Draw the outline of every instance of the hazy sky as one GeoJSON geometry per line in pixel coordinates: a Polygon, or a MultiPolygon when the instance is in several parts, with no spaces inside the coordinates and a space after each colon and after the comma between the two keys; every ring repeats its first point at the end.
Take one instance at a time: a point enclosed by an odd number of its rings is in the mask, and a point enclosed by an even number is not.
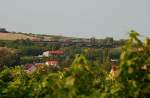
{"type": "Polygon", "coordinates": [[[11,31],[17,31],[26,32],[50,34],[61,35],[73,36],[84,37],[91,37],[102,38],[108,36],[112,36],[116,38],[123,38],[128,35],[125,33],[133,29],[137,31],[146,36],[150,36],[150,0],[0,0],[0,27],[2,27],[6,28],[11,31]]]}

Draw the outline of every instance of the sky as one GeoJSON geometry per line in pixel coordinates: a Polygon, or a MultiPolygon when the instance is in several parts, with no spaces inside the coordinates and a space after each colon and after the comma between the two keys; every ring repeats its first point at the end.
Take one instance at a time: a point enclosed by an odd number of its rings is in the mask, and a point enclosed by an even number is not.
{"type": "Polygon", "coordinates": [[[125,38],[128,36],[128,32],[131,30],[136,30],[134,31],[140,32],[141,35],[150,37],[150,0],[0,0],[0,27],[6,28],[10,31],[22,32],[42,34],[59,35],[69,36],[76,37],[85,37],[89,38],[90,37],[102,38],[107,37],[113,37],[116,39],[125,38]]]}

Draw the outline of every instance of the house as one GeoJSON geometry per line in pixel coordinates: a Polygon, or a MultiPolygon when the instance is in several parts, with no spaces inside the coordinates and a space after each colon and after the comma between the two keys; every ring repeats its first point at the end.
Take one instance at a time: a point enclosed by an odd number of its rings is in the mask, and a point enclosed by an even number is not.
{"type": "Polygon", "coordinates": [[[24,64],[24,69],[27,73],[31,73],[35,71],[36,70],[36,66],[33,64],[26,64],[25,66],[24,64]]]}
{"type": "Polygon", "coordinates": [[[53,67],[51,68],[55,69],[60,69],[60,65],[59,67],[58,62],[59,64],[58,60],[50,60],[45,63],[47,66],[53,67]]]}
{"type": "Polygon", "coordinates": [[[113,65],[118,63],[119,60],[117,59],[110,59],[110,63],[113,65]]]}
{"type": "Polygon", "coordinates": [[[64,51],[60,50],[56,50],[52,51],[49,51],[49,54],[59,55],[63,55],[64,53],[64,51]]]}
{"type": "Polygon", "coordinates": [[[45,63],[47,66],[51,66],[49,65],[54,66],[58,65],[58,61],[56,60],[50,60],[45,63]]]}
{"type": "Polygon", "coordinates": [[[43,56],[48,57],[50,56],[49,51],[45,51],[44,53],[43,51],[43,56]]]}
{"type": "Polygon", "coordinates": [[[43,52],[43,56],[48,57],[51,55],[63,55],[64,53],[64,51],[62,50],[54,50],[50,51],[47,51],[43,52]]]}
{"type": "Polygon", "coordinates": [[[45,63],[35,63],[33,64],[25,64],[23,67],[25,71],[25,72],[30,73],[31,73],[41,68],[41,69],[45,67],[45,63]]]}

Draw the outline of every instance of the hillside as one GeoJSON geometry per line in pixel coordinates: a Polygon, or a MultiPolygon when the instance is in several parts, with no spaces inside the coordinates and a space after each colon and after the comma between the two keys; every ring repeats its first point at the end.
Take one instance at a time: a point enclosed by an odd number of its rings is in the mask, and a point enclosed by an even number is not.
{"type": "Polygon", "coordinates": [[[0,40],[11,40],[24,39],[28,39],[36,41],[42,40],[43,41],[48,41],[58,39],[64,39],[68,37],[65,37],[61,36],[49,35],[42,35],[38,34],[26,33],[15,33],[9,32],[11,33],[0,32],[0,40]]]}
{"type": "Polygon", "coordinates": [[[23,34],[15,33],[6,33],[0,32],[0,40],[11,40],[24,39],[29,39],[33,40],[34,39],[38,37],[35,37],[23,34]]]}

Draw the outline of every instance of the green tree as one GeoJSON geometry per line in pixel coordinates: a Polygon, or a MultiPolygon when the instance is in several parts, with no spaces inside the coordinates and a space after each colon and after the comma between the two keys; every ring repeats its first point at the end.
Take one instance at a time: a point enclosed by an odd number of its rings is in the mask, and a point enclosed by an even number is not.
{"type": "Polygon", "coordinates": [[[36,56],[42,54],[42,49],[40,47],[32,46],[28,46],[30,47],[25,47],[21,48],[21,53],[26,56],[36,56]]]}
{"type": "Polygon", "coordinates": [[[20,59],[19,55],[16,55],[16,52],[13,50],[6,48],[0,48],[0,64],[2,65],[6,65],[11,66],[18,65],[20,61],[20,59]]]}

